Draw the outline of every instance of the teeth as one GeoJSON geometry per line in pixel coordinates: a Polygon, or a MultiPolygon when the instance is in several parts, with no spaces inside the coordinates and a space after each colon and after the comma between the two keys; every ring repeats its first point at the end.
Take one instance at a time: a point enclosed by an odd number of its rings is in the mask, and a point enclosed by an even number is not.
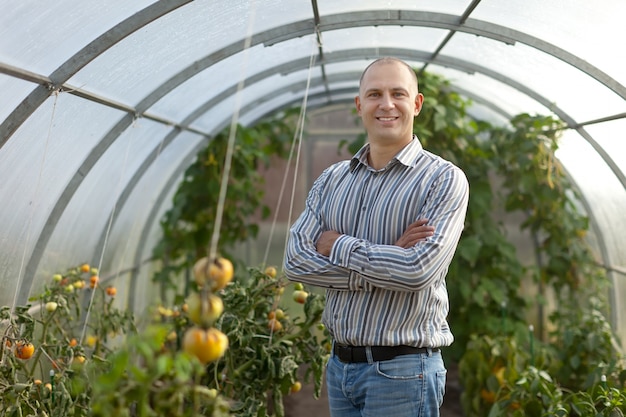
{"type": "Polygon", "coordinates": [[[379,120],[384,121],[391,121],[397,119],[394,117],[380,117],[379,120]]]}

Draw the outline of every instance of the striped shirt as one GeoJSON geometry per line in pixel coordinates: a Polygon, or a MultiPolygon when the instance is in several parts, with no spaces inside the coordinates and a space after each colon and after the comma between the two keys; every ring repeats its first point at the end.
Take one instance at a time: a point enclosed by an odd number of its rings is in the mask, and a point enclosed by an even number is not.
{"type": "Polygon", "coordinates": [[[326,288],[326,303],[322,320],[336,342],[348,345],[365,346],[370,345],[432,347],[449,346],[454,339],[447,322],[449,306],[445,277],[463,228],[469,195],[469,186],[464,173],[451,163],[423,149],[415,136],[413,141],[403,149],[382,170],[375,170],[366,163],[370,145],[365,145],[352,159],[336,163],[325,170],[315,182],[307,198],[304,211],[290,229],[284,268],[287,277],[291,280],[326,288]],[[435,229],[434,235],[408,249],[393,245],[410,224],[425,217],[435,229]],[[325,230],[334,230],[341,234],[334,244],[328,257],[316,252],[316,241],[325,230]]]}

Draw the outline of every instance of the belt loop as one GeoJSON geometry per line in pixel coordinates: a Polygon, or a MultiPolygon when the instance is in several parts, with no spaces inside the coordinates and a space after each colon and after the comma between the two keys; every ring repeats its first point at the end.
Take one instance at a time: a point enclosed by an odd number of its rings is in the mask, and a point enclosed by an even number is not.
{"type": "Polygon", "coordinates": [[[431,357],[433,353],[433,349],[430,347],[427,348],[428,357],[431,357]]]}
{"type": "Polygon", "coordinates": [[[366,346],[365,349],[366,357],[369,365],[373,364],[374,360],[373,359],[372,350],[371,346],[366,346]]]}

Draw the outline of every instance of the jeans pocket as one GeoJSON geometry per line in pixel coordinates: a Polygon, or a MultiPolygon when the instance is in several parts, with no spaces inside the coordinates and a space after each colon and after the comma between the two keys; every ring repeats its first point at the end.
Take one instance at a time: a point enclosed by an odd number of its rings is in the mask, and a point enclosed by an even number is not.
{"type": "Polygon", "coordinates": [[[402,355],[404,356],[399,356],[391,360],[378,362],[376,364],[376,370],[378,374],[389,379],[402,380],[421,379],[423,375],[423,365],[420,356],[416,355],[402,355]]]}
{"type": "Polygon", "coordinates": [[[437,391],[436,389],[437,395],[437,400],[440,408],[442,406],[444,397],[445,396],[446,386],[446,379],[447,371],[443,370],[445,371],[440,371],[436,373],[437,391]]]}

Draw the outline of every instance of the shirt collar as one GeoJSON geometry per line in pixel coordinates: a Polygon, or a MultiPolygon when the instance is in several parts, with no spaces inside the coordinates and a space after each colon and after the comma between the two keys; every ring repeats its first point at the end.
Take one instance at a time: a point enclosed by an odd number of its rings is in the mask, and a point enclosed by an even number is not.
{"type": "MultiPolygon", "coordinates": [[[[395,155],[387,166],[394,163],[398,162],[408,167],[413,167],[416,165],[418,156],[421,152],[423,148],[418,138],[413,134],[413,140],[395,155]]],[[[350,170],[353,172],[360,163],[369,168],[369,165],[367,159],[370,149],[369,143],[366,143],[352,158],[350,164],[350,170]]]]}

